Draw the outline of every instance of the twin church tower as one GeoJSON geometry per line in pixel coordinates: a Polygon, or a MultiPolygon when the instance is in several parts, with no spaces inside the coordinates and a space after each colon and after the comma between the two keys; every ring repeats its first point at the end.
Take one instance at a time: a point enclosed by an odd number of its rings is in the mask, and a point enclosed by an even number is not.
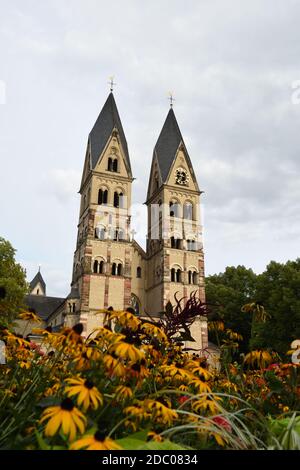
{"type": "MultiPolygon", "coordinates": [[[[50,324],[57,324],[57,316],[61,315],[60,323],[71,325],[79,321],[84,324],[84,333],[88,334],[99,325],[99,309],[113,307],[116,311],[132,307],[138,315],[148,313],[152,316],[161,313],[169,300],[175,305],[174,296],[176,292],[178,298],[187,297],[194,291],[204,302],[205,298],[204,281],[204,258],[202,242],[202,228],[200,220],[200,191],[192,165],[173,110],[171,106],[154,149],[147,193],[148,225],[146,251],[133,239],[131,225],[132,186],[133,176],[126,138],[112,91],[108,97],[89,135],[80,189],[81,198],[77,242],[74,259],[71,291],[60,312],[56,311],[49,319],[50,324]]],[[[197,348],[207,347],[207,327],[205,321],[198,320],[194,324],[192,334],[197,342],[197,348]]]]}

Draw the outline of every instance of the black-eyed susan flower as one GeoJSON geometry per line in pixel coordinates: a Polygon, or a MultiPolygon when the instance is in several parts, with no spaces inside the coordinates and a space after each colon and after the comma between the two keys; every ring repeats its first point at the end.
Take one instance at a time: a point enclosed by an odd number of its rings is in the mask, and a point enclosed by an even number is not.
{"type": "Polygon", "coordinates": [[[170,425],[174,420],[178,418],[178,416],[177,412],[171,409],[160,401],[157,400],[147,399],[145,400],[144,401],[144,406],[145,410],[152,413],[152,415],[153,419],[159,423],[170,425]]]}
{"type": "Polygon", "coordinates": [[[164,440],[162,436],[153,431],[149,431],[147,435],[147,441],[163,442],[162,441],[164,440]]]}
{"type": "Polygon", "coordinates": [[[157,339],[161,342],[168,342],[167,337],[161,328],[157,327],[157,326],[150,323],[146,322],[141,327],[142,330],[150,336],[151,336],[157,339]]]}
{"type": "Polygon", "coordinates": [[[115,396],[118,401],[125,401],[133,397],[133,393],[130,387],[124,385],[120,385],[115,388],[115,396]]]}
{"type": "Polygon", "coordinates": [[[220,406],[218,402],[218,401],[222,401],[221,397],[217,396],[210,397],[212,396],[208,395],[207,395],[202,397],[198,400],[194,402],[193,401],[192,407],[194,411],[198,413],[204,411],[210,411],[211,414],[215,414],[220,411],[220,406]]]}
{"type": "Polygon", "coordinates": [[[125,360],[129,360],[135,363],[140,361],[144,359],[145,355],[143,351],[139,350],[137,347],[132,344],[126,342],[120,341],[122,342],[113,343],[109,349],[110,352],[114,352],[115,355],[125,360]]]}
{"type": "Polygon", "coordinates": [[[146,362],[144,359],[140,362],[138,362],[131,365],[130,370],[130,375],[139,379],[143,379],[149,376],[150,372],[149,370],[146,366],[146,362]]]}
{"type": "Polygon", "coordinates": [[[176,363],[175,365],[164,365],[160,367],[160,370],[166,375],[168,375],[173,378],[180,380],[181,379],[191,379],[193,378],[193,374],[189,371],[185,369],[179,364],[176,363]]]}
{"type": "Polygon", "coordinates": [[[112,355],[108,354],[106,354],[103,358],[103,362],[105,367],[110,376],[124,377],[126,374],[126,370],[122,361],[122,360],[117,357],[113,353],[112,355]]]}
{"type": "Polygon", "coordinates": [[[78,377],[79,378],[70,378],[65,381],[70,385],[65,388],[66,393],[70,397],[77,396],[77,402],[78,406],[82,406],[84,411],[90,408],[97,409],[98,407],[103,405],[103,397],[94,384],[91,380],[78,377]]]}
{"type": "Polygon", "coordinates": [[[41,323],[41,321],[40,317],[33,312],[29,311],[25,311],[21,313],[20,313],[18,317],[23,320],[28,321],[32,321],[37,323],[41,323]]]}
{"type": "Polygon", "coordinates": [[[72,443],[70,447],[71,450],[78,450],[82,449],[87,450],[120,450],[122,449],[115,441],[110,438],[105,436],[105,434],[98,430],[93,434],[86,434],[80,439],[72,443]]]}
{"type": "Polygon", "coordinates": [[[198,393],[207,393],[211,392],[211,389],[209,385],[196,377],[191,380],[190,380],[189,384],[195,387],[198,393]]]}
{"type": "Polygon", "coordinates": [[[256,366],[259,368],[264,368],[268,365],[273,361],[273,359],[271,355],[268,351],[257,350],[247,353],[244,359],[244,363],[249,365],[256,366]]]}
{"type": "Polygon", "coordinates": [[[74,406],[73,402],[70,398],[66,398],[61,402],[60,406],[54,406],[47,408],[44,412],[40,421],[42,423],[48,420],[44,431],[45,435],[49,437],[53,436],[61,429],[63,433],[69,437],[70,441],[74,441],[78,429],[81,434],[85,433],[84,432],[86,423],[86,419],[84,415],[74,406]]]}

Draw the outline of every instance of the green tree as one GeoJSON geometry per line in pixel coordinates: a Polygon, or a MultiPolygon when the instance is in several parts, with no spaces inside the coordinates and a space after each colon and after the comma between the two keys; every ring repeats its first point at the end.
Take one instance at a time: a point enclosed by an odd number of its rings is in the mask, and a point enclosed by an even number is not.
{"type": "Polygon", "coordinates": [[[300,257],[295,261],[289,261],[285,264],[281,264],[273,261],[268,265],[265,272],[258,276],[257,285],[257,291],[256,295],[258,299],[270,316],[265,323],[259,323],[254,326],[251,341],[251,346],[253,349],[260,348],[271,348],[281,354],[285,354],[290,348],[290,343],[295,339],[300,339],[300,257]]]}
{"type": "Polygon", "coordinates": [[[22,306],[23,308],[24,297],[28,289],[25,270],[15,261],[15,253],[16,251],[8,241],[1,237],[0,238],[0,320],[12,321],[22,306]]]}
{"type": "MultiPolygon", "coordinates": [[[[256,287],[257,275],[251,270],[241,265],[236,267],[227,267],[224,273],[208,276],[206,279],[206,295],[208,303],[212,312],[211,318],[219,318],[223,320],[226,328],[230,328],[243,336],[243,340],[240,344],[240,352],[248,351],[251,334],[251,328],[252,316],[241,311],[242,306],[255,298],[256,292],[256,287]]],[[[215,341],[214,335],[211,333],[211,340],[215,341]]]]}

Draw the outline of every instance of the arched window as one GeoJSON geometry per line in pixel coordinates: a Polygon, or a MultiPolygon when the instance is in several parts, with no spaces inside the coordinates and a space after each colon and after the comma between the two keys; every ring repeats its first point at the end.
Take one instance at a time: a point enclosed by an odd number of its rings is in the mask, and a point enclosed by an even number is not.
{"type": "Polygon", "coordinates": [[[99,273],[102,274],[103,274],[104,270],[104,262],[102,259],[99,264],[99,273]]]}
{"type": "Polygon", "coordinates": [[[117,275],[117,267],[116,263],[113,263],[112,266],[112,275],[117,275]]]}
{"type": "Polygon", "coordinates": [[[76,305],[74,302],[72,305],[72,310],[74,314],[76,310],[76,305]]]}
{"type": "Polygon", "coordinates": [[[99,189],[98,194],[98,205],[107,204],[108,200],[108,190],[99,189]]]}
{"type": "Polygon", "coordinates": [[[181,282],[181,270],[179,269],[177,269],[176,274],[176,282],[179,282],[177,283],[181,282]]]}
{"type": "Polygon", "coordinates": [[[169,206],[169,211],[170,217],[180,217],[180,204],[178,202],[174,201],[170,201],[169,206]]]}
{"type": "Polygon", "coordinates": [[[96,259],[93,264],[93,271],[94,273],[98,273],[98,262],[96,259]]]}
{"type": "Polygon", "coordinates": [[[176,241],[174,236],[172,236],[171,239],[171,248],[176,248],[176,241]]]}
{"type": "Polygon", "coordinates": [[[137,271],[136,276],[137,278],[141,278],[142,276],[142,271],[141,267],[137,267],[137,271]]]}
{"type": "Polygon", "coordinates": [[[115,208],[118,208],[119,206],[119,196],[118,192],[115,191],[114,194],[114,204],[113,204],[115,208]]]}
{"type": "Polygon", "coordinates": [[[193,272],[192,278],[193,284],[196,284],[194,285],[198,284],[198,274],[195,270],[195,272],[193,272]]]}
{"type": "Polygon", "coordinates": [[[117,275],[120,276],[122,275],[122,265],[120,262],[117,267],[117,275]]]}
{"type": "Polygon", "coordinates": [[[190,251],[197,251],[197,242],[194,240],[187,240],[187,250],[190,251]]]}
{"type": "Polygon", "coordinates": [[[114,172],[118,172],[118,159],[114,159],[113,162],[113,167],[112,171],[114,172]]]}
{"type": "Polygon", "coordinates": [[[125,239],[125,233],[123,229],[119,228],[118,227],[115,231],[114,229],[114,241],[124,241],[125,239]]]}
{"type": "Polygon", "coordinates": [[[108,160],[108,165],[107,170],[109,171],[113,171],[113,162],[111,157],[109,157],[108,160]]]}
{"type": "Polygon", "coordinates": [[[95,230],[95,238],[102,240],[106,239],[105,238],[105,228],[103,227],[96,227],[95,230]]]}
{"type": "Polygon", "coordinates": [[[192,284],[192,272],[190,269],[188,272],[188,284],[192,284]]]}
{"type": "Polygon", "coordinates": [[[171,282],[176,282],[176,274],[175,276],[176,271],[175,268],[172,268],[171,271],[171,282]]]}
{"type": "Polygon", "coordinates": [[[119,194],[119,206],[120,208],[124,208],[124,196],[122,192],[120,193],[119,194]]]}
{"type": "Polygon", "coordinates": [[[184,204],[183,211],[183,215],[184,219],[191,220],[193,220],[193,204],[191,202],[187,202],[184,204]]]}

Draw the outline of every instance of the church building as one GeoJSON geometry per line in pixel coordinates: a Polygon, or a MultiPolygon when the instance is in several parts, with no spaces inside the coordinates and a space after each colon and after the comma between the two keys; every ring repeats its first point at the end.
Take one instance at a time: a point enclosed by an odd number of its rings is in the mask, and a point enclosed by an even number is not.
{"type": "MultiPolygon", "coordinates": [[[[113,93],[111,91],[89,135],[79,193],[81,198],[70,294],[47,316],[46,323],[56,329],[65,326],[72,326],[80,321],[84,327],[84,335],[90,334],[92,330],[101,324],[103,317],[98,310],[111,307],[115,310],[123,310],[131,306],[138,315],[144,316],[148,313],[153,317],[162,313],[168,301],[175,305],[174,296],[188,298],[194,291],[201,300],[205,302],[204,273],[204,259],[200,213],[200,191],[190,158],[174,113],[172,102],[154,149],[145,204],[148,212],[146,251],[135,241],[131,227],[132,185],[134,180],[126,138],[113,93]]],[[[197,319],[191,329],[198,349],[207,347],[207,325],[205,319],[197,319]]],[[[39,275],[29,298],[44,295],[46,306],[45,284],[39,275]]]]}

